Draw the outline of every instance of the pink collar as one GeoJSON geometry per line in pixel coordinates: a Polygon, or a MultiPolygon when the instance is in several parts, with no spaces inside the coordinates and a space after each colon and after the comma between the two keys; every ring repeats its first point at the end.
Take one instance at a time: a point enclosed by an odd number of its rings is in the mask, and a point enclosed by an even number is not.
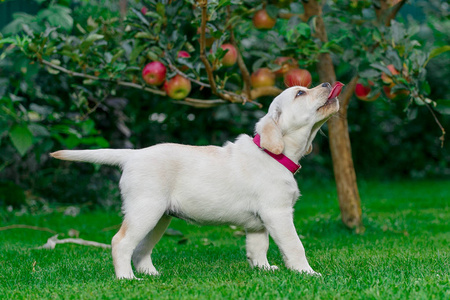
{"type": "MultiPolygon", "coordinates": [[[[281,153],[282,154],[275,154],[265,149],[263,149],[264,151],[281,164],[285,167],[291,172],[295,175],[300,169],[302,166],[298,164],[289,159],[288,157],[281,153]]],[[[262,149],[260,145],[260,135],[258,134],[257,133],[253,139],[253,142],[260,148],[262,149]]]]}

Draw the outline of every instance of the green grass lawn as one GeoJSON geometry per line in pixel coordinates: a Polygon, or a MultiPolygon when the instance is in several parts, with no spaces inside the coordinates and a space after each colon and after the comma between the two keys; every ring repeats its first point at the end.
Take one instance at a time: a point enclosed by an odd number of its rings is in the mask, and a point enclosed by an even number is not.
{"type": "MultiPolygon", "coordinates": [[[[313,277],[293,272],[284,267],[278,248],[272,241],[268,255],[269,261],[281,267],[278,271],[268,272],[250,268],[246,261],[245,248],[245,237],[239,235],[239,230],[228,227],[199,227],[174,219],[169,227],[184,232],[184,237],[165,236],[154,251],[154,264],[161,274],[157,277],[141,276],[144,280],[138,281],[115,280],[110,250],[71,244],[57,245],[54,250],[33,249],[46,243],[51,233],[26,229],[15,229],[0,231],[0,299],[20,298],[77,298],[206,299],[450,299],[449,257],[450,253],[450,181],[407,181],[386,183],[372,182],[361,182],[360,187],[366,231],[363,235],[357,235],[344,228],[341,222],[333,183],[300,183],[303,196],[296,205],[295,223],[304,245],[311,266],[324,276],[313,277]]],[[[1,226],[25,224],[50,228],[67,236],[69,229],[79,230],[80,238],[109,243],[116,230],[101,230],[118,224],[122,221],[119,213],[84,209],[75,217],[67,216],[60,212],[18,215],[7,212],[4,208],[0,210],[1,226]]]]}

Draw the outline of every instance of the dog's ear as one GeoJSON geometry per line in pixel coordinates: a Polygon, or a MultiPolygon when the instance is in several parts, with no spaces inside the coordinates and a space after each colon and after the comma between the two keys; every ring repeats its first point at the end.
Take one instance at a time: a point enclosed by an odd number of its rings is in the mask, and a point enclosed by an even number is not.
{"type": "Polygon", "coordinates": [[[260,120],[256,125],[256,132],[261,136],[260,145],[261,147],[275,154],[281,154],[284,149],[284,142],[282,138],[282,133],[280,128],[278,125],[279,117],[281,112],[277,110],[273,111],[275,112],[269,113],[260,120]]]}

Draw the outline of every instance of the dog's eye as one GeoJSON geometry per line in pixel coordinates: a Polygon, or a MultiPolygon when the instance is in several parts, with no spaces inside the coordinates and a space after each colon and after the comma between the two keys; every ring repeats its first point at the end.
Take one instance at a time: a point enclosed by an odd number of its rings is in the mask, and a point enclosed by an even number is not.
{"type": "Polygon", "coordinates": [[[302,90],[298,91],[298,93],[296,95],[296,97],[303,96],[301,95],[307,94],[303,91],[302,90]]]}

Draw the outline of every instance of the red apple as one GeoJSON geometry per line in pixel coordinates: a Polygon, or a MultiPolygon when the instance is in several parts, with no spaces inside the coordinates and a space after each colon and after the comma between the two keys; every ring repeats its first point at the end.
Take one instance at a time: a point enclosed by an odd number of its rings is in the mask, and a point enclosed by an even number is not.
{"type": "Polygon", "coordinates": [[[177,55],[178,58],[183,57],[183,58],[187,58],[191,57],[190,55],[187,51],[181,50],[180,50],[177,55]]]}
{"type": "Polygon", "coordinates": [[[224,50],[228,50],[228,51],[222,59],[222,65],[226,67],[227,67],[231,66],[235,64],[237,60],[237,56],[238,54],[236,49],[233,45],[229,44],[224,44],[220,46],[224,50]]]}
{"type": "Polygon", "coordinates": [[[310,86],[312,82],[312,78],[310,72],[304,69],[292,69],[285,74],[284,79],[285,84],[289,87],[296,86],[301,86],[308,87],[310,86]]]}
{"type": "Polygon", "coordinates": [[[274,72],[276,76],[282,76],[292,69],[298,68],[298,64],[296,60],[294,58],[290,57],[279,57],[273,62],[276,64],[281,66],[281,68],[274,72]]]}
{"type": "MultiPolygon", "coordinates": [[[[389,85],[393,83],[392,77],[383,72],[381,76],[381,78],[384,84],[389,85]]],[[[387,66],[387,67],[393,76],[400,74],[400,72],[395,68],[393,64],[391,64],[387,66]]]]}
{"type": "Polygon", "coordinates": [[[164,89],[168,96],[173,99],[180,100],[186,98],[189,94],[191,90],[191,81],[182,76],[178,74],[168,81],[167,80],[164,84],[164,89]]]}
{"type": "Polygon", "coordinates": [[[370,93],[372,89],[370,88],[375,84],[371,81],[369,81],[369,86],[366,86],[361,83],[357,83],[355,89],[355,94],[358,99],[369,102],[374,101],[380,96],[380,93],[376,94],[369,98],[368,96],[370,93]]]}
{"type": "MultiPolygon", "coordinates": [[[[182,50],[178,52],[177,57],[180,58],[189,58],[191,57],[189,53],[186,51],[185,51],[182,50]]],[[[184,65],[182,66],[180,66],[179,69],[184,72],[188,70],[189,69],[188,66],[184,65]]]]}
{"type": "Polygon", "coordinates": [[[141,12],[144,16],[146,14],[148,10],[147,7],[143,6],[141,9],[141,12]]]}
{"type": "Polygon", "coordinates": [[[399,90],[393,93],[391,93],[391,90],[392,86],[384,86],[383,88],[384,94],[385,92],[386,97],[392,100],[401,100],[405,99],[410,95],[410,91],[405,89],[399,90]]]}
{"type": "Polygon", "coordinates": [[[142,76],[145,82],[150,85],[160,85],[164,82],[166,75],[166,68],[161,62],[155,61],[150,63],[145,66],[142,72],[142,76]]]}
{"type": "Polygon", "coordinates": [[[276,19],[271,18],[265,9],[261,9],[254,14],[253,19],[253,23],[256,29],[270,29],[274,27],[276,22],[276,19]]]}
{"type": "Polygon", "coordinates": [[[251,85],[255,88],[269,86],[274,86],[275,84],[275,75],[270,69],[266,68],[260,68],[251,75],[251,85]]]}

